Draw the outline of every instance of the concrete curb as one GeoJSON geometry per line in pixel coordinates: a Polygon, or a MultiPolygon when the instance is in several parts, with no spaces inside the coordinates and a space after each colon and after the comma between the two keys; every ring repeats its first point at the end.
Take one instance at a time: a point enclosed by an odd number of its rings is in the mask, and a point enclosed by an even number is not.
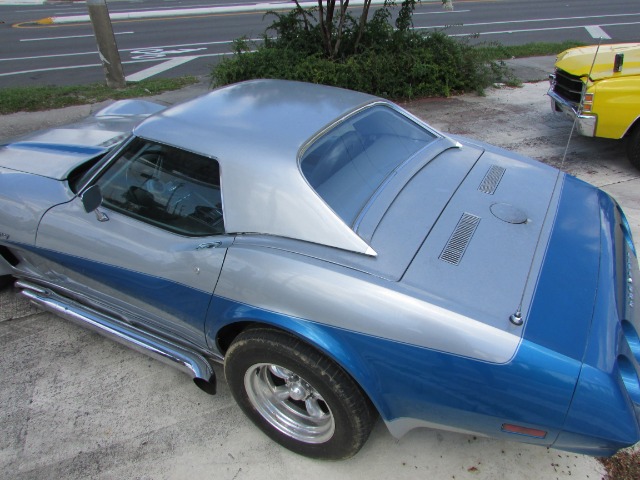
{"type": "MultiPolygon", "coordinates": [[[[286,2],[270,3],[259,3],[247,5],[241,5],[210,7],[144,11],[134,12],[110,13],[111,20],[129,20],[134,19],[157,18],[206,15],[232,13],[245,13],[271,11],[285,11],[295,9],[295,4],[291,1],[286,2]]],[[[33,22],[40,25],[80,23],[90,22],[89,14],[85,15],[63,16],[47,17],[33,22]]],[[[300,2],[301,7],[307,9],[317,6],[317,2],[309,2],[300,2]]],[[[364,5],[364,0],[352,0],[348,6],[359,7],[364,5]]],[[[383,5],[385,0],[372,0],[372,5],[383,5]]],[[[439,0],[425,0],[428,2],[434,2],[439,0]]]]}
{"type": "MultiPolygon", "coordinates": [[[[293,10],[296,7],[292,0],[274,3],[257,3],[249,5],[236,5],[217,7],[187,8],[182,8],[167,10],[153,10],[140,12],[110,13],[111,20],[129,20],[149,18],[180,17],[184,17],[202,15],[211,15],[227,13],[240,13],[293,10]]],[[[71,15],[62,17],[46,17],[32,22],[40,25],[44,25],[76,23],[83,23],[90,22],[89,15],[71,15]]],[[[305,9],[317,6],[317,2],[300,2],[300,6],[305,9]]],[[[349,4],[350,7],[360,7],[364,4],[364,0],[352,0],[349,4]]],[[[385,0],[372,0],[371,5],[383,5],[385,0]]],[[[44,3],[44,0],[22,0],[31,3],[44,3]]],[[[438,2],[441,0],[422,0],[422,3],[433,3],[438,2]]],[[[4,0],[0,0],[0,5],[3,4],[4,0]]]]}
{"type": "Polygon", "coordinates": [[[40,5],[44,4],[47,0],[0,0],[0,6],[26,5],[40,5]]]}

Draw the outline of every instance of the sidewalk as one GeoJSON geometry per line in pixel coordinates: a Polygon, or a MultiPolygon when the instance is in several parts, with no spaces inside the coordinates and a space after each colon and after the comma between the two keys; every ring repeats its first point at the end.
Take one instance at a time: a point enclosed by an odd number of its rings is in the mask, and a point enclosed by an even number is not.
{"type": "MultiPolygon", "coordinates": [[[[11,291],[0,292],[0,402],[3,406],[0,415],[0,479],[20,480],[37,478],[94,479],[140,478],[145,479],[249,479],[264,480],[303,477],[307,480],[398,479],[468,479],[481,480],[600,479],[604,471],[594,458],[515,443],[426,429],[412,432],[398,441],[392,437],[380,421],[367,444],[355,458],[339,463],[316,462],[291,453],[269,440],[250,424],[235,404],[224,381],[220,381],[218,395],[211,397],[196,389],[186,375],[49,314],[39,313],[11,291]]],[[[565,170],[614,194],[626,211],[636,238],[640,240],[640,173],[627,162],[622,143],[573,136],[565,163],[561,163],[571,125],[565,117],[551,113],[545,82],[526,84],[521,88],[490,89],[485,97],[470,95],[445,99],[429,99],[407,102],[403,106],[443,132],[468,136],[523,153],[565,170]]],[[[84,106],[39,113],[20,113],[0,117],[0,136],[8,137],[81,119],[100,106],[84,106]]],[[[174,103],[206,91],[207,82],[160,96],[159,101],[174,103]]],[[[537,77],[543,75],[549,59],[525,62],[537,77]]]]}

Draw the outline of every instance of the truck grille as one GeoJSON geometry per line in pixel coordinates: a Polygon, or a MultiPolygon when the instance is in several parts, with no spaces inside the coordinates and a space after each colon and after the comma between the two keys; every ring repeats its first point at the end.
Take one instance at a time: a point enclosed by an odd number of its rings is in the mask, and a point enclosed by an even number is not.
{"type": "Polygon", "coordinates": [[[553,87],[554,92],[566,100],[575,104],[579,104],[581,100],[583,85],[583,83],[580,77],[570,74],[557,68],[555,76],[555,83],[553,87]]]}

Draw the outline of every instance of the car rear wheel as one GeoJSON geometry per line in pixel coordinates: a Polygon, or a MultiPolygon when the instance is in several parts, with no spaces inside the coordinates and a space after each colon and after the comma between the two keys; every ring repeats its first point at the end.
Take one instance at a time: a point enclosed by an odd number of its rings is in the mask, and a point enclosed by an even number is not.
{"type": "Polygon", "coordinates": [[[337,460],[351,457],[358,452],[367,440],[377,416],[373,405],[352,378],[339,366],[319,352],[299,339],[286,333],[270,329],[261,328],[248,330],[240,334],[230,347],[225,358],[225,375],[233,395],[245,414],[265,433],[272,439],[296,453],[316,459],[337,460]]]}
{"type": "Polygon", "coordinates": [[[633,128],[627,140],[627,152],[628,158],[632,165],[638,169],[640,169],[640,123],[637,123],[633,128]]]}

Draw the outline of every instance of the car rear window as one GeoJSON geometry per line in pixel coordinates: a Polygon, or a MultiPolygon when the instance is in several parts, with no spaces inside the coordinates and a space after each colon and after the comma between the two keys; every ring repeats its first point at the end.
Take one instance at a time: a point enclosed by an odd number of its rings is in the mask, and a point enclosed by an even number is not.
{"type": "Polygon", "coordinates": [[[315,141],[304,153],[300,161],[301,171],[309,183],[330,207],[349,225],[353,225],[359,213],[378,189],[384,184],[386,179],[423,148],[434,140],[436,136],[393,109],[382,105],[377,105],[353,115],[315,141]]]}

